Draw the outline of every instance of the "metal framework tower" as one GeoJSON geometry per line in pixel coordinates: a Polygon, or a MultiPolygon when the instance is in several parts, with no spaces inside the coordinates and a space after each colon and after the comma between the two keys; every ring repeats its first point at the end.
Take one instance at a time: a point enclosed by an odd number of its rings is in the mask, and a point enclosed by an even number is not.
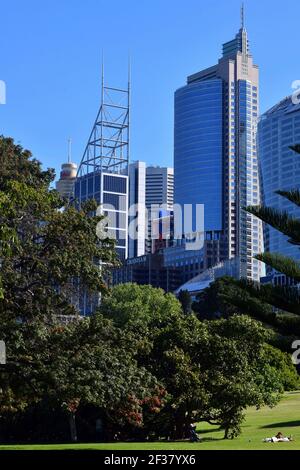
{"type": "Polygon", "coordinates": [[[81,177],[91,173],[105,172],[110,173],[128,174],[129,152],[129,132],[130,110],[130,65],[128,75],[128,85],[126,89],[116,88],[110,87],[105,85],[104,76],[104,68],[102,64],[102,75],[101,104],[78,170],[77,177],[81,177]]]}
{"type": "MultiPolygon", "coordinates": [[[[75,185],[75,202],[78,207],[88,199],[93,199],[98,203],[100,212],[106,216],[107,224],[107,234],[116,241],[115,248],[120,260],[125,260],[128,255],[128,186],[129,142],[130,92],[130,66],[128,76],[128,85],[126,89],[109,87],[104,84],[104,68],[102,64],[101,104],[80,164],[78,170],[75,185]]],[[[99,296],[91,296],[83,289],[79,288],[78,301],[79,309],[84,316],[92,313],[99,303],[99,296]]],[[[102,266],[100,261],[99,269],[102,266]]]]}

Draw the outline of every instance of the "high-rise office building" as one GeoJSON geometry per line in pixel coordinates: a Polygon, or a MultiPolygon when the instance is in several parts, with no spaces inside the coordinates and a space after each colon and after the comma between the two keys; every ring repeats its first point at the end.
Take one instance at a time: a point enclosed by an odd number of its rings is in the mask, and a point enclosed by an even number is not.
{"type": "MultiPolygon", "coordinates": [[[[276,190],[288,190],[299,188],[300,184],[300,162],[298,156],[288,147],[300,143],[300,104],[293,104],[291,97],[287,97],[281,101],[261,116],[258,128],[258,135],[259,155],[261,166],[261,170],[263,194],[263,201],[266,206],[274,208],[281,211],[286,211],[289,215],[300,218],[300,209],[286,199],[276,194],[276,190]]],[[[266,225],[265,232],[266,251],[275,252],[300,260],[300,252],[299,248],[288,243],[287,238],[280,232],[266,225]]]]}
{"type": "MultiPolygon", "coordinates": [[[[115,240],[115,246],[119,259],[124,261],[128,256],[128,184],[130,104],[130,76],[126,88],[108,87],[104,82],[104,75],[102,71],[102,84],[101,103],[82,158],[78,170],[75,186],[75,203],[79,208],[87,199],[93,199],[97,201],[99,214],[106,216],[107,223],[102,235],[109,236],[115,240]]],[[[100,300],[99,296],[90,296],[86,290],[79,288],[79,295],[78,306],[82,314],[89,315],[95,310],[100,300]]],[[[99,269],[103,268],[100,261],[99,269]]]]}
{"type": "Polygon", "coordinates": [[[146,200],[145,200],[147,209],[150,210],[152,205],[166,205],[166,209],[171,210],[173,209],[174,195],[174,172],[173,168],[165,167],[155,167],[151,166],[146,168],[146,200]]]}
{"type": "Polygon", "coordinates": [[[131,258],[140,256],[152,252],[155,241],[151,239],[157,235],[157,222],[163,217],[169,217],[173,208],[174,186],[174,173],[173,168],[163,167],[146,167],[145,162],[137,161],[129,164],[129,223],[130,229],[128,246],[129,248],[128,257],[131,258]],[[137,236],[133,239],[131,235],[133,231],[137,236]]]}
{"type": "Polygon", "coordinates": [[[158,224],[156,222],[163,217],[169,217],[173,209],[174,197],[174,169],[170,167],[155,167],[151,166],[146,168],[146,196],[145,201],[148,214],[147,240],[146,243],[146,252],[149,253],[153,252],[156,242],[158,224]],[[163,210],[159,206],[163,206],[163,210]]]}
{"type": "Polygon", "coordinates": [[[174,163],[175,189],[174,204],[204,204],[204,230],[213,232],[215,238],[221,240],[223,259],[239,258],[240,276],[258,280],[264,272],[264,266],[252,257],[263,250],[263,238],[262,223],[255,217],[245,212],[243,208],[248,205],[257,205],[261,203],[258,159],[256,145],[257,124],[259,112],[259,81],[258,66],[254,64],[249,49],[248,37],[244,24],[243,13],[241,28],[234,39],[224,44],[222,57],[216,65],[189,76],[186,85],[175,92],[174,163]]]}
{"type": "Polygon", "coordinates": [[[129,229],[128,252],[128,257],[133,258],[143,256],[145,253],[145,246],[147,235],[147,230],[146,211],[145,207],[146,201],[146,166],[145,162],[137,161],[129,164],[129,229]]]}

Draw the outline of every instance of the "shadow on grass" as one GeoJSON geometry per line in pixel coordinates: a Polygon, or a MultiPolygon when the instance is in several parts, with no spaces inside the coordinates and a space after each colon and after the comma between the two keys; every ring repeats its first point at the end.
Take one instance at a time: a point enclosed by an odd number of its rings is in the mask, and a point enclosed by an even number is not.
{"type": "Polygon", "coordinates": [[[270,425],[261,426],[261,429],[267,429],[278,428],[291,427],[295,427],[300,426],[300,420],[296,420],[298,421],[291,421],[275,423],[269,424],[270,425]]]}
{"type": "Polygon", "coordinates": [[[199,444],[203,443],[212,442],[217,442],[224,441],[224,438],[222,437],[218,438],[210,437],[205,437],[203,438],[200,434],[200,439],[199,444]]]}
{"type": "Polygon", "coordinates": [[[218,432],[222,432],[222,429],[218,428],[214,429],[206,429],[202,430],[201,427],[198,427],[197,429],[197,433],[201,435],[206,434],[212,434],[218,432]]]}

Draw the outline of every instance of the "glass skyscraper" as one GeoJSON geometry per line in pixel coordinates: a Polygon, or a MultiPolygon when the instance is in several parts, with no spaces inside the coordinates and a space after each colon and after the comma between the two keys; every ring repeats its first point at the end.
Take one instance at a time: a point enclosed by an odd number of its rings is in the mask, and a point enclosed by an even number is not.
{"type": "Polygon", "coordinates": [[[240,267],[239,276],[257,280],[264,274],[264,266],[252,257],[263,250],[263,238],[262,223],[255,217],[245,212],[243,208],[248,205],[257,205],[261,202],[258,160],[256,145],[257,124],[259,111],[259,80],[258,67],[253,64],[253,59],[249,51],[248,37],[243,21],[240,30],[234,39],[224,44],[222,57],[217,64],[188,77],[186,85],[175,92],[174,163],[174,204],[204,204],[204,230],[212,232],[214,237],[219,238],[222,248],[223,259],[237,258],[240,267]]]}
{"type": "Polygon", "coordinates": [[[223,84],[221,79],[214,79],[207,81],[197,81],[177,90],[175,96],[175,199],[177,203],[194,205],[205,201],[205,230],[222,230],[223,222],[222,200],[223,186],[222,182],[223,164],[222,150],[223,144],[222,97],[223,84]],[[198,188],[194,192],[192,188],[198,188]]]}
{"type": "MultiPolygon", "coordinates": [[[[289,146],[300,143],[300,104],[293,104],[291,97],[287,97],[262,115],[259,123],[258,132],[259,151],[261,166],[263,193],[263,200],[265,205],[282,211],[286,211],[292,216],[300,218],[300,209],[286,199],[276,194],[276,190],[288,190],[299,188],[300,184],[300,160],[298,155],[289,148],[289,146]]],[[[292,245],[287,242],[287,237],[273,228],[266,226],[265,231],[266,251],[277,252],[300,261],[300,251],[298,247],[292,245]]]]}

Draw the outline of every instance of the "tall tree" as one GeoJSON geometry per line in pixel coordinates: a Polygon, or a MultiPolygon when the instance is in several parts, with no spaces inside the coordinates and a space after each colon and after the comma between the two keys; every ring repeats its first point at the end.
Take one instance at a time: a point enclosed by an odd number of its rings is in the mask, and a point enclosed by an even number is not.
{"type": "MultiPolygon", "coordinates": [[[[86,320],[67,326],[58,324],[60,317],[79,316],[78,303],[78,286],[93,295],[105,295],[108,291],[105,281],[106,269],[118,263],[112,241],[108,239],[99,240],[96,233],[96,227],[101,218],[90,214],[96,209],[96,202],[90,201],[79,211],[72,207],[64,208],[65,204],[57,192],[49,187],[55,175],[52,170],[42,171],[40,163],[31,159],[31,154],[9,139],[1,137],[0,142],[0,253],[1,266],[0,338],[6,342],[7,362],[0,370],[1,396],[1,410],[19,410],[53,395],[68,403],[78,399],[83,402],[102,393],[95,382],[101,372],[95,373],[98,350],[92,347],[86,320]],[[87,352],[78,358],[78,347],[87,352]],[[88,353],[89,347],[94,357],[90,358],[88,353]],[[100,260],[103,267],[99,271],[100,260]]],[[[129,374],[128,367],[123,377],[129,374]]]]}

